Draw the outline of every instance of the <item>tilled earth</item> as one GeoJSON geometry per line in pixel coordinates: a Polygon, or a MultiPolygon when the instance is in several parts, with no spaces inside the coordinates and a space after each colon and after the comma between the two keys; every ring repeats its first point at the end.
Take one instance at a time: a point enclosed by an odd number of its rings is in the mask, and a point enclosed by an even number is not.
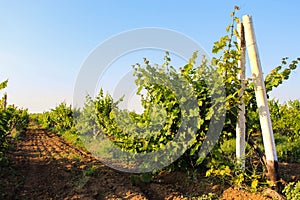
{"type": "MultiPolygon", "coordinates": [[[[131,179],[132,175],[127,173],[120,172],[107,167],[97,160],[90,154],[71,145],[58,136],[43,129],[28,129],[23,139],[13,144],[14,148],[8,153],[9,159],[9,166],[1,168],[0,177],[0,199],[156,199],[188,199],[192,196],[199,196],[211,192],[222,194],[222,199],[269,199],[259,195],[233,189],[229,188],[224,191],[219,185],[214,185],[207,179],[203,177],[197,177],[197,182],[187,177],[185,173],[177,172],[170,173],[164,172],[160,174],[150,183],[144,183],[134,184],[131,179]]],[[[298,178],[299,173],[291,177],[298,178]]],[[[297,169],[300,170],[299,164],[297,169]]]]}

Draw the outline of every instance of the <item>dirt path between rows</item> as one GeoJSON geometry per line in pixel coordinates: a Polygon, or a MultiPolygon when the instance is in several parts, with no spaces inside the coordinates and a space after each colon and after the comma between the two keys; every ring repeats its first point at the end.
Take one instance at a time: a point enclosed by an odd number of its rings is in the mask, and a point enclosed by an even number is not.
{"type": "MultiPolygon", "coordinates": [[[[196,182],[186,178],[186,173],[175,172],[171,174],[166,173],[162,173],[150,183],[133,184],[130,174],[117,171],[107,167],[97,160],[91,155],[71,145],[57,135],[46,130],[42,129],[28,129],[23,139],[13,144],[16,147],[10,151],[8,155],[10,162],[9,167],[1,170],[0,189],[1,194],[0,199],[156,199],[186,199],[192,196],[200,196],[204,193],[212,192],[221,194],[224,188],[214,185],[204,178],[199,176],[196,182]]],[[[223,199],[267,199],[255,194],[237,191],[230,188],[223,193],[223,199]]]]}
{"type": "Polygon", "coordinates": [[[14,170],[16,174],[13,178],[15,183],[10,183],[7,189],[12,191],[6,198],[31,199],[105,199],[114,198],[131,199],[134,195],[136,199],[146,199],[140,189],[132,185],[128,174],[124,174],[111,169],[105,166],[89,154],[77,148],[73,147],[58,136],[43,129],[29,129],[26,133],[23,140],[16,143],[16,147],[10,154],[10,165],[14,170]]]}

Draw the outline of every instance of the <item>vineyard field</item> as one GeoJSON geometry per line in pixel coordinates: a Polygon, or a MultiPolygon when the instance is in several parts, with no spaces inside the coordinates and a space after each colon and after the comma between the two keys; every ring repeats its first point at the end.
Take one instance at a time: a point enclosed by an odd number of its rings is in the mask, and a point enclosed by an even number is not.
{"type": "MultiPolygon", "coordinates": [[[[109,168],[102,164],[88,153],[70,144],[56,134],[50,132],[44,129],[28,129],[23,137],[22,141],[18,142],[15,148],[9,151],[9,157],[11,165],[11,169],[1,170],[1,188],[2,198],[19,199],[111,199],[115,198],[128,199],[186,199],[190,196],[199,196],[213,192],[221,195],[223,192],[223,199],[227,199],[231,198],[238,199],[250,198],[255,199],[268,199],[255,194],[239,191],[232,188],[222,188],[217,184],[213,185],[209,179],[202,174],[197,176],[197,181],[187,177],[185,173],[181,172],[168,173],[163,171],[150,183],[140,183],[136,185],[131,181],[131,175],[127,173],[123,173],[109,168]]],[[[289,176],[295,179],[300,179],[300,164],[294,164],[282,163],[281,168],[286,176],[289,176]]]]}

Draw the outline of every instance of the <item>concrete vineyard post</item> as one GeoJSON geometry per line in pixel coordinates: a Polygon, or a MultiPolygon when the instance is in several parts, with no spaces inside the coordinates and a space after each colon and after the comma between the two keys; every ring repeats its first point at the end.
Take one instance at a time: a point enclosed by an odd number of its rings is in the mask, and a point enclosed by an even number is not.
{"type": "Polygon", "coordinates": [[[240,110],[238,114],[238,119],[236,127],[236,155],[238,162],[238,163],[242,169],[245,169],[245,148],[246,144],[245,143],[246,133],[245,107],[243,95],[244,95],[245,87],[245,69],[246,61],[245,57],[246,53],[246,49],[244,33],[244,27],[242,23],[239,23],[237,29],[238,27],[238,32],[240,37],[238,38],[238,42],[240,50],[240,54],[241,56],[239,61],[239,65],[240,69],[239,78],[241,81],[241,90],[239,95],[241,100],[240,110]]]}
{"type": "Polygon", "coordinates": [[[242,17],[245,30],[245,35],[246,45],[250,62],[252,74],[255,90],[256,99],[258,108],[261,127],[266,157],[267,172],[267,177],[270,179],[272,186],[277,186],[278,176],[278,162],[275,143],[270,115],[267,98],[263,76],[262,69],[258,52],[254,30],[253,26],[252,17],[249,15],[245,15],[242,17]]]}

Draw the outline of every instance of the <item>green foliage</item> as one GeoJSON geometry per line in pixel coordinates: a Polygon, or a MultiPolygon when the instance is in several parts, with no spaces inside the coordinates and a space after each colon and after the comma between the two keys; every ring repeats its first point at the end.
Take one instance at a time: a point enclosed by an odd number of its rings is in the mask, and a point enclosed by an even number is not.
{"type": "MultiPolygon", "coordinates": [[[[139,92],[146,90],[147,92],[145,96],[142,96],[142,104],[145,108],[143,114],[138,114],[124,110],[117,109],[118,102],[114,102],[110,95],[104,95],[102,89],[92,104],[95,105],[97,120],[97,124],[101,129],[113,142],[124,150],[135,153],[144,152],[151,152],[160,149],[166,145],[169,141],[173,140],[177,133],[181,132],[179,137],[187,138],[192,136],[194,130],[188,130],[188,125],[182,126],[182,119],[194,124],[195,128],[203,124],[204,120],[198,120],[199,112],[197,102],[202,104],[204,109],[200,110],[205,114],[210,110],[208,102],[202,101],[207,98],[202,96],[207,95],[204,89],[199,88],[198,93],[203,95],[199,97],[191,92],[190,84],[203,84],[204,80],[196,79],[196,72],[200,75],[200,71],[194,72],[193,77],[189,75],[190,71],[194,70],[193,63],[196,55],[191,59],[189,64],[185,66],[182,71],[177,71],[169,64],[170,59],[166,52],[165,61],[160,68],[157,65],[151,66],[145,58],[144,62],[146,67],[142,67],[138,64],[134,66],[135,73],[133,74],[137,77],[136,82],[139,92]],[[180,108],[180,104],[189,108],[184,113],[180,108]],[[195,95],[195,99],[190,95],[195,95]]],[[[199,132],[199,137],[205,138],[203,132],[199,132]]],[[[204,115],[202,119],[209,118],[204,115]]],[[[174,154],[177,147],[174,147],[174,154]]],[[[188,144],[179,144],[183,146],[188,144]]]]}
{"type": "MultiPolygon", "coordinates": [[[[177,154],[182,149],[186,149],[188,145],[191,147],[177,163],[180,167],[191,162],[195,165],[198,158],[198,153],[202,143],[206,136],[210,120],[213,115],[213,107],[218,108],[218,101],[211,102],[211,96],[206,78],[203,74],[207,74],[212,75],[209,70],[214,70],[208,67],[205,59],[200,66],[196,67],[195,62],[198,53],[194,53],[188,64],[181,69],[177,70],[169,64],[171,60],[167,52],[164,58],[165,62],[160,67],[157,65],[150,65],[148,60],[144,59],[145,67],[143,67],[139,64],[134,65],[136,80],[139,95],[143,90],[148,92],[142,96],[142,104],[144,108],[144,112],[139,114],[125,110],[121,110],[117,108],[118,102],[114,102],[110,95],[104,95],[102,89],[98,96],[87,106],[94,105],[96,113],[96,123],[92,123],[92,127],[96,125],[117,145],[123,150],[135,153],[156,151],[162,148],[176,137],[180,140],[191,141],[190,143],[186,142],[180,143],[171,150],[170,156],[177,154]]],[[[217,82],[217,78],[210,81],[217,82]]],[[[218,92],[217,88],[215,92],[218,92]]]]}
{"type": "Polygon", "coordinates": [[[71,129],[73,126],[74,125],[73,114],[71,106],[67,106],[65,102],[59,104],[56,108],[52,109],[49,116],[49,128],[53,128],[58,132],[62,132],[71,129]]]}
{"type": "Polygon", "coordinates": [[[274,69],[267,75],[265,79],[266,91],[269,92],[275,87],[277,87],[282,84],[284,80],[288,80],[290,75],[292,71],[296,69],[299,63],[299,58],[296,60],[290,61],[292,62],[288,65],[287,60],[288,62],[288,57],[284,57],[286,58],[282,58],[282,60],[281,65],[280,65],[274,69]]]}
{"type": "Polygon", "coordinates": [[[7,124],[9,128],[9,132],[11,133],[15,130],[17,134],[25,131],[29,123],[29,117],[28,110],[26,109],[19,109],[16,107],[12,105],[13,106],[8,106],[5,112],[6,112],[9,117],[10,115],[10,118],[7,124]]]}
{"type": "Polygon", "coordinates": [[[82,110],[75,110],[77,111],[73,112],[73,116],[75,121],[76,126],[76,130],[82,135],[87,135],[95,137],[100,134],[100,130],[96,119],[97,118],[95,110],[95,106],[94,102],[91,97],[88,96],[87,95],[85,104],[82,110]]]}
{"type": "MultiPolygon", "coordinates": [[[[212,52],[222,55],[218,58],[213,58],[211,66],[205,58],[199,66],[196,66],[197,52],[194,53],[187,64],[177,71],[171,64],[171,59],[167,52],[164,58],[165,62],[161,66],[155,65],[151,65],[147,59],[144,59],[145,68],[138,64],[134,65],[134,74],[138,88],[138,95],[146,91],[146,95],[142,95],[142,103],[145,112],[139,115],[135,113],[116,109],[117,105],[109,95],[104,96],[102,90],[94,102],[96,108],[98,123],[103,132],[107,135],[118,145],[124,150],[135,152],[150,152],[161,148],[174,139],[182,123],[182,119],[193,120],[198,117],[197,129],[195,137],[190,145],[190,149],[176,163],[181,166],[196,165],[199,151],[206,136],[211,118],[217,114],[212,111],[220,102],[212,100],[212,92],[221,93],[219,88],[214,91],[210,91],[210,84],[225,86],[226,97],[225,101],[226,109],[226,120],[222,136],[225,138],[234,136],[236,118],[240,101],[239,97],[240,81],[237,77],[239,70],[238,65],[239,53],[237,44],[233,39],[234,27],[232,23],[229,35],[221,38],[220,42],[216,42],[212,52]],[[182,112],[180,105],[187,103],[190,98],[183,93],[180,94],[181,91],[186,91],[188,87],[192,88],[193,94],[197,100],[197,108],[188,111],[189,113],[182,112]],[[172,91],[172,86],[162,80],[175,80],[171,83],[177,84],[176,87],[181,87],[180,90],[172,91]],[[222,82],[217,82],[217,77],[212,77],[214,70],[216,71],[218,76],[222,77],[222,82]],[[151,126],[152,132],[142,131],[144,127],[148,127],[151,126]],[[136,137],[141,131],[148,138],[136,137]],[[121,123],[116,121],[117,118],[125,119],[121,123]],[[137,123],[138,127],[130,125],[137,123]],[[182,84],[185,82],[189,83],[186,85],[182,84]],[[208,78],[207,74],[212,75],[208,78]]],[[[188,131],[186,137],[191,137],[193,131],[188,131]]],[[[237,21],[236,18],[233,23],[237,21]]]]}
{"type": "Polygon", "coordinates": [[[281,162],[290,162],[294,163],[295,162],[300,163],[300,137],[291,137],[279,134],[275,134],[276,150],[277,150],[278,160],[281,162]]]}
{"type": "MultiPolygon", "coordinates": [[[[241,81],[245,81],[246,86],[246,90],[244,94],[244,102],[246,106],[247,130],[249,136],[260,131],[258,112],[254,91],[254,85],[251,79],[245,80],[241,80],[237,77],[240,71],[238,64],[240,57],[240,49],[237,42],[238,34],[235,27],[239,20],[235,15],[235,10],[232,14],[232,22],[226,30],[227,34],[214,44],[212,51],[216,56],[209,63],[204,57],[200,64],[196,66],[197,52],[194,53],[187,64],[177,70],[171,63],[171,59],[167,51],[162,65],[152,64],[144,57],[144,66],[137,64],[133,66],[136,83],[138,90],[137,94],[141,95],[144,112],[139,114],[125,110],[120,110],[117,106],[121,99],[115,102],[109,94],[104,94],[102,89],[94,100],[89,97],[83,111],[85,117],[81,126],[83,131],[93,136],[98,135],[100,131],[123,150],[134,153],[149,152],[157,151],[165,146],[177,136],[183,119],[192,120],[197,120],[197,129],[194,136],[191,130],[186,131],[186,134],[182,137],[192,138],[191,143],[187,146],[189,147],[184,153],[173,165],[186,169],[193,167],[200,163],[198,154],[201,147],[206,138],[212,116],[216,114],[212,111],[216,105],[212,98],[212,92],[218,93],[218,87],[215,91],[211,91],[210,85],[214,80],[216,84],[224,85],[226,96],[225,102],[226,110],[226,118],[218,146],[216,148],[220,147],[222,152],[225,147],[223,143],[235,137],[235,132],[237,117],[239,110],[239,105],[242,103],[239,95],[241,87],[241,81]],[[181,105],[185,103],[189,104],[188,100],[191,96],[184,96],[189,93],[179,93],[188,90],[192,88],[193,95],[197,100],[197,109],[192,109],[187,112],[182,111],[181,105]],[[214,77],[212,71],[216,71],[218,75],[222,78],[222,82],[217,82],[217,77],[214,77]],[[181,90],[174,90],[174,85],[175,84],[181,90]],[[173,80],[172,84],[166,80],[173,80]],[[205,76],[210,73],[211,77],[205,76]],[[95,111],[95,114],[89,114],[95,111]]],[[[275,68],[265,79],[266,89],[268,93],[288,79],[291,72],[297,68],[298,62],[296,59],[287,65],[287,58],[284,58],[280,67],[275,68]]],[[[170,155],[178,153],[176,147],[170,155]]],[[[224,161],[224,157],[220,156],[219,160],[224,161]]],[[[298,125],[290,125],[294,128],[298,125]]],[[[218,159],[218,158],[211,157],[210,159],[218,159]]]]}
{"type": "MultiPolygon", "coordinates": [[[[19,109],[12,105],[10,105],[5,108],[1,105],[0,112],[0,163],[3,163],[2,164],[7,162],[7,158],[5,156],[5,152],[8,147],[8,137],[11,136],[17,136],[21,133],[24,132],[29,122],[29,115],[27,110],[25,109],[19,109]]],[[[0,83],[0,90],[5,88],[7,85],[7,81],[3,81],[5,82],[0,83]]]]}
{"type": "Polygon", "coordinates": [[[56,107],[48,111],[41,114],[31,114],[31,120],[40,127],[45,128],[58,134],[71,143],[82,148],[84,148],[84,146],[79,136],[76,128],[75,125],[79,124],[78,128],[79,127],[83,125],[79,121],[79,115],[81,115],[81,113],[79,109],[73,109],[64,102],[62,102],[56,107]]]}
{"type": "Polygon", "coordinates": [[[235,17],[235,10],[232,14],[232,23],[228,26],[226,30],[227,34],[221,38],[219,42],[215,42],[212,52],[220,57],[213,57],[212,62],[216,67],[218,72],[223,78],[223,83],[225,87],[226,93],[226,118],[225,125],[223,131],[223,136],[227,138],[227,139],[233,136],[235,132],[236,121],[239,109],[239,105],[241,104],[239,94],[241,87],[241,80],[239,80],[238,75],[240,71],[238,64],[240,57],[240,50],[238,44],[236,40],[238,36],[236,29],[236,25],[239,21],[239,19],[235,17]]]}
{"type": "Polygon", "coordinates": [[[52,118],[51,116],[51,114],[52,116],[51,111],[46,111],[48,112],[43,112],[43,113],[38,115],[34,118],[35,122],[38,122],[38,125],[42,127],[43,128],[45,128],[51,130],[55,127],[55,123],[52,118]]]}
{"type": "Polygon", "coordinates": [[[298,100],[292,101],[288,101],[288,102],[284,104],[280,104],[279,102],[275,100],[270,100],[269,105],[272,121],[274,133],[288,136],[292,138],[295,137],[299,137],[300,135],[300,123],[299,125],[300,117],[300,101],[298,100]]]}
{"type": "Polygon", "coordinates": [[[84,168],[83,175],[84,177],[88,176],[92,176],[96,174],[97,173],[99,168],[97,166],[93,165],[91,166],[90,166],[85,169],[84,168]]]}
{"type": "Polygon", "coordinates": [[[300,199],[300,181],[296,182],[298,183],[294,183],[292,182],[285,186],[285,188],[283,190],[283,194],[286,196],[287,200],[296,200],[300,199]]]}
{"type": "Polygon", "coordinates": [[[144,174],[136,175],[131,175],[130,177],[131,181],[134,185],[138,185],[142,183],[148,183],[152,182],[153,178],[153,174],[151,173],[142,173],[144,174]]]}
{"type": "Polygon", "coordinates": [[[8,80],[1,82],[0,85],[0,90],[1,90],[7,87],[8,81],[8,80]]]}
{"type": "MultiPolygon", "coordinates": [[[[228,140],[224,140],[220,147],[216,146],[211,153],[211,156],[209,160],[206,164],[206,166],[208,169],[205,176],[213,178],[214,182],[221,183],[223,186],[228,185],[234,185],[240,187],[248,186],[249,189],[254,192],[261,186],[265,184],[264,179],[265,177],[261,171],[259,171],[257,166],[249,158],[254,156],[250,151],[246,156],[246,163],[245,170],[243,170],[236,160],[235,153],[235,139],[228,140]]],[[[248,151],[250,146],[247,146],[248,151]]]]}
{"type": "Polygon", "coordinates": [[[204,194],[201,196],[194,199],[201,200],[216,200],[220,198],[217,194],[213,193],[207,193],[209,194],[204,194]]]}
{"type": "Polygon", "coordinates": [[[31,123],[32,121],[31,125],[38,126],[42,126],[42,113],[30,113],[29,115],[30,117],[31,123]]]}
{"type": "Polygon", "coordinates": [[[63,138],[70,143],[83,149],[85,148],[84,143],[83,145],[82,141],[75,130],[74,127],[70,130],[68,130],[61,132],[60,133],[61,137],[63,138]]]}

